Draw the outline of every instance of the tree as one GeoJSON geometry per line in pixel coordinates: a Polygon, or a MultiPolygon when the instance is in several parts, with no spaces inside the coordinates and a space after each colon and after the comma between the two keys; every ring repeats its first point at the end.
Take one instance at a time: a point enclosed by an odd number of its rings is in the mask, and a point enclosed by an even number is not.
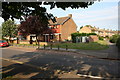
{"type": "Polygon", "coordinates": [[[5,21],[7,22],[2,23],[2,37],[8,37],[10,41],[10,39],[17,36],[17,26],[14,21],[10,20],[5,21]]]}
{"type": "Polygon", "coordinates": [[[0,25],[0,39],[2,39],[2,27],[0,25]]]}
{"type": "MultiPolygon", "coordinates": [[[[46,11],[46,8],[44,7],[39,6],[43,3],[41,2],[2,2],[2,17],[5,21],[9,19],[10,17],[13,21],[14,19],[14,18],[22,20],[24,20],[24,16],[27,17],[30,15],[34,16],[35,15],[47,15],[45,16],[40,16],[43,17],[47,17],[53,20],[54,22],[55,20],[55,19],[52,14],[48,14],[46,11]]],[[[71,9],[76,8],[88,8],[88,6],[93,4],[94,2],[89,1],[81,2],[59,2],[53,1],[55,2],[43,2],[44,5],[50,5],[50,9],[56,8],[54,7],[56,6],[58,8],[62,8],[64,10],[69,7],[73,8],[71,9]]]]}
{"type": "MultiPolygon", "coordinates": [[[[37,37],[41,34],[42,34],[47,30],[49,30],[48,23],[47,21],[46,23],[47,18],[44,18],[40,16],[28,16],[30,17],[26,18],[26,20],[21,22],[21,24],[18,29],[20,32],[21,34],[22,32],[22,35],[26,36],[32,34],[36,34],[36,39],[38,43],[39,44],[39,41],[37,37]],[[46,20],[45,21],[45,19],[46,19],[46,20]]],[[[32,41],[31,39],[30,41],[32,41]]],[[[38,48],[39,46],[38,44],[38,48]]]]}
{"type": "Polygon", "coordinates": [[[48,29],[48,22],[43,21],[46,20],[39,16],[28,16],[30,17],[26,18],[26,20],[21,22],[21,24],[18,29],[20,32],[21,33],[26,36],[26,35],[35,34],[38,36],[38,35],[43,33],[44,31],[48,29]]]}

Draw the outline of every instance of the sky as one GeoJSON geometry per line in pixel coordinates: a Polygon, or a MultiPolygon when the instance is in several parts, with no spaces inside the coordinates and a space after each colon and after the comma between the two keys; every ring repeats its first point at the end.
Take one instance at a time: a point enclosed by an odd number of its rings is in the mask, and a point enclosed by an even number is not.
{"type": "MultiPolygon", "coordinates": [[[[72,18],[76,24],[78,28],[76,29],[79,30],[81,26],[89,25],[93,26],[98,27],[101,29],[105,28],[106,29],[118,30],[118,0],[111,1],[109,0],[105,0],[103,1],[99,1],[101,2],[96,1],[93,5],[91,5],[87,8],[83,9],[85,8],[81,8],[75,9],[68,8],[65,10],[60,9],[62,8],[55,8],[50,10],[48,4],[47,6],[43,5],[42,6],[47,8],[47,12],[50,13],[51,13],[55,16],[60,17],[64,17],[69,15],[67,14],[72,14],[72,18]]],[[[4,21],[1,17],[0,19],[0,24],[4,21]]],[[[19,24],[19,22],[20,21],[16,20],[16,23],[19,24]]]]}

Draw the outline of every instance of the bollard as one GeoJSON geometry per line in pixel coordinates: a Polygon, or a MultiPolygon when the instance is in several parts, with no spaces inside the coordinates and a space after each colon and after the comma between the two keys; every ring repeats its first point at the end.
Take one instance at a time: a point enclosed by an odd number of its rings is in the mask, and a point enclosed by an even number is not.
{"type": "Polygon", "coordinates": [[[45,43],[44,45],[44,50],[45,48],[45,43]]]}
{"type": "Polygon", "coordinates": [[[66,44],[66,50],[68,50],[68,46],[66,44]]]}
{"type": "Polygon", "coordinates": [[[52,43],[50,46],[50,49],[52,49],[52,43]]]}
{"type": "Polygon", "coordinates": [[[59,44],[58,46],[58,51],[59,49],[59,44]]]}

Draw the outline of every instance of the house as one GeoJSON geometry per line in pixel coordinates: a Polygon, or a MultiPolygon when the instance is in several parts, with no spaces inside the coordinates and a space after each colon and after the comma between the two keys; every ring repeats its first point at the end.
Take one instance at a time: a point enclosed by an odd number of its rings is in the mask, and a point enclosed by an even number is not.
{"type": "Polygon", "coordinates": [[[46,33],[42,34],[44,35],[44,40],[45,42],[54,41],[60,41],[71,40],[71,34],[77,32],[77,27],[73,19],[72,18],[72,14],[67,15],[69,16],[57,18],[56,16],[56,21],[54,24],[51,19],[49,22],[49,27],[52,31],[52,35],[51,33],[46,33]]]}
{"type": "Polygon", "coordinates": [[[89,25],[82,27],[79,31],[79,33],[95,33],[100,36],[105,37],[111,37],[113,35],[118,34],[118,31],[115,31],[107,29],[101,29],[94,27],[93,27],[89,25]]]}
{"type": "MultiPolygon", "coordinates": [[[[45,31],[44,32],[43,34],[39,36],[39,40],[42,42],[47,42],[56,41],[60,41],[71,40],[71,34],[77,32],[77,27],[73,19],[72,18],[72,14],[69,14],[68,16],[57,18],[56,16],[56,21],[54,24],[51,19],[49,22],[49,26],[48,24],[49,29],[45,31]]],[[[30,40],[31,36],[32,38],[32,40],[36,40],[35,36],[36,35],[32,34],[28,36],[27,35],[26,40],[30,40]]]]}

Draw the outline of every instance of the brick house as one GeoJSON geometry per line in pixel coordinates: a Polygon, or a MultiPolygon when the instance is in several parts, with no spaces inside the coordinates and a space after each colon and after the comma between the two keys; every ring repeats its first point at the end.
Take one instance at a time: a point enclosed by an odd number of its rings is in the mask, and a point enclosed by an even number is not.
{"type": "Polygon", "coordinates": [[[108,30],[104,29],[100,29],[95,27],[93,27],[89,25],[90,26],[85,26],[80,29],[79,32],[80,33],[95,33],[100,36],[107,37],[107,36],[110,37],[115,34],[118,34],[118,31],[115,31],[107,29],[108,30]]]}
{"type": "Polygon", "coordinates": [[[42,34],[44,35],[44,40],[45,42],[54,41],[60,41],[71,40],[71,34],[77,32],[77,27],[75,23],[72,18],[72,14],[67,15],[69,16],[57,18],[56,16],[56,21],[54,24],[50,19],[49,23],[49,27],[52,31],[52,33],[46,33],[42,34]]]}
{"type": "MultiPolygon", "coordinates": [[[[49,26],[48,24],[49,30],[46,30],[43,34],[39,36],[39,40],[43,42],[59,41],[71,40],[71,34],[77,32],[77,27],[73,19],[72,18],[72,14],[67,15],[69,16],[57,18],[56,16],[56,21],[54,24],[51,19],[49,22],[49,26]]],[[[36,40],[35,35],[33,34],[28,36],[27,35],[26,40],[30,40],[30,38],[31,36],[33,40],[36,40]]]]}

